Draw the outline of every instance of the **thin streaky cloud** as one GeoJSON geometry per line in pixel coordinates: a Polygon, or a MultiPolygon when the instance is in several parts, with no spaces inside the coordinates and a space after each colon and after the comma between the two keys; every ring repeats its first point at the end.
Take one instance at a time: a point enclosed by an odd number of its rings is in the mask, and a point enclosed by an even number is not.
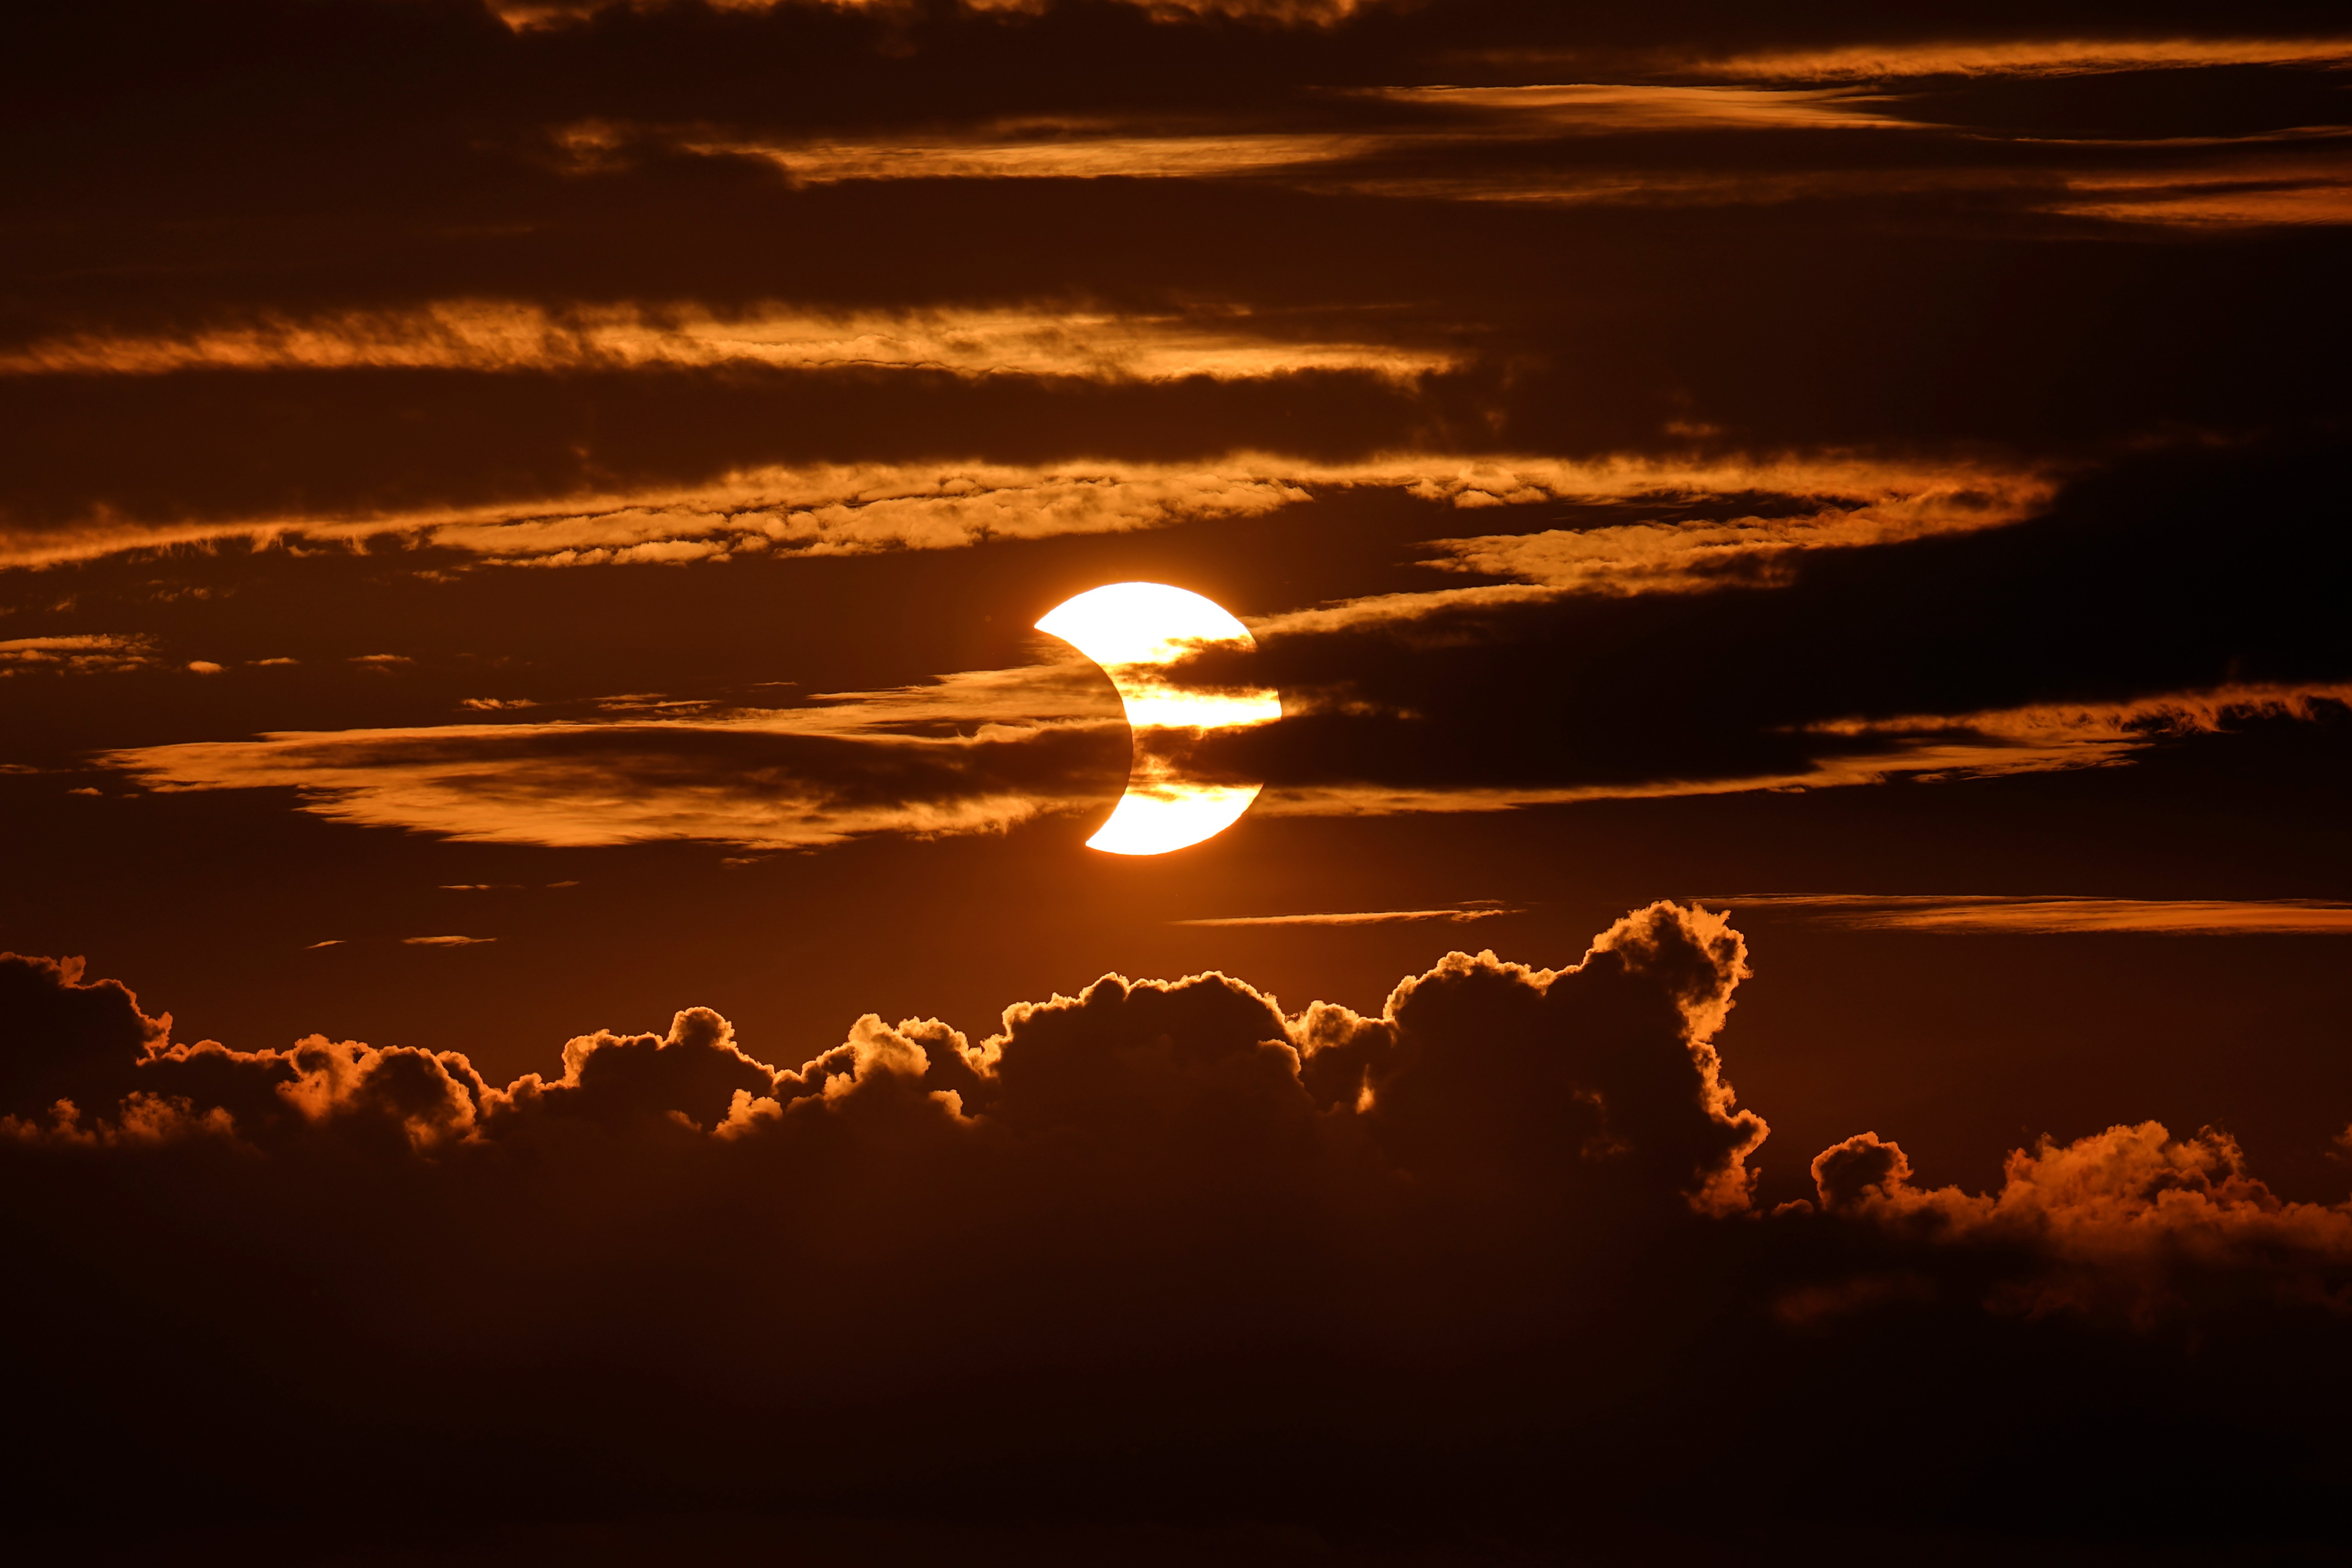
{"type": "Polygon", "coordinates": [[[823,695],[803,709],[731,710],[699,716],[266,733],[245,741],[183,743],[107,753],[112,764],[162,792],[295,785],[306,812],[358,825],[399,827],[460,840],[584,847],[659,839],[699,839],[767,848],[812,847],[877,832],[924,837],[1003,831],[1040,816],[1092,808],[1089,741],[1124,731],[1118,701],[1091,663],[1073,656],[1015,669],[958,672],[924,686],[823,695]]]}
{"type": "Polygon", "coordinates": [[[1722,523],[1734,534],[1588,531],[1589,543],[1515,543],[1499,535],[1465,544],[1462,566],[1603,592],[1613,574],[1654,592],[1732,552],[1854,543],[2008,522],[2031,514],[2052,492],[2053,478],[2036,466],[1972,460],[1885,459],[1842,451],[1717,459],[1614,457],[1583,459],[1510,453],[1453,457],[1402,452],[1341,464],[1239,450],[1195,466],[1087,460],[1055,464],[861,464],[746,468],[714,485],[643,489],[528,503],[335,517],[257,516],[205,524],[105,519],[0,540],[0,568],[37,566],[206,540],[355,542],[384,539],[462,552],[506,565],[548,567],[719,561],[744,555],[831,555],[967,548],[991,542],[1148,531],[1195,521],[1266,516],[1313,499],[1317,489],[1394,490],[1464,511],[1560,501],[1591,505],[1775,495],[1805,500],[1814,515],[1722,523]]]}
{"type": "MultiPolygon", "coordinates": [[[[1801,733],[1875,741],[1871,750],[1827,754],[1805,771],[1552,786],[1445,788],[1366,783],[1289,785],[1268,789],[1253,808],[1260,816],[1354,816],[1493,812],[1610,799],[1648,799],[1773,791],[1804,791],[1881,784],[1898,777],[1921,782],[2069,771],[2128,763],[2148,747],[2165,740],[2214,733],[2256,718],[2309,720],[2352,701],[2352,685],[2340,684],[2230,686],[2112,703],[2045,704],[1955,714],[1838,721],[1805,726],[1801,733]]],[[[1307,702],[1286,692],[1286,712],[1311,711],[1307,702]]]]}
{"type": "Polygon", "coordinates": [[[498,938],[454,935],[422,936],[402,939],[404,945],[417,945],[439,947],[452,947],[496,942],[498,938]]]}
{"type": "MultiPolygon", "coordinates": [[[[767,849],[813,847],[877,833],[927,837],[995,831],[1098,805],[1079,742],[1125,731],[1116,699],[1086,660],[1064,658],[1047,665],[956,673],[922,686],[819,695],[807,708],[729,710],[698,717],[273,732],[237,742],[185,742],[104,752],[100,760],[157,792],[296,786],[303,810],[335,820],[475,841],[583,847],[690,838],[767,849]]],[[[1252,808],[1264,816],[1358,816],[1479,813],[1589,801],[1832,788],[1910,779],[1998,776],[2118,765],[2165,739],[2215,732],[2252,719],[2310,719],[2352,701],[2352,686],[2246,686],[2112,703],[2069,704],[1815,724],[1805,731],[1840,742],[1803,772],[1521,787],[1395,785],[1372,781],[1273,786],[1252,808]]],[[[1460,911],[1375,911],[1353,919],[1458,918],[1460,911]]]]}
{"type": "Polygon", "coordinates": [[[274,312],[180,334],[84,332],[45,339],[0,356],[0,374],[160,374],[193,370],[445,369],[497,372],[753,364],[788,368],[867,366],[944,370],[972,378],[1009,373],[1106,380],[1245,379],[1310,371],[1363,371],[1403,380],[1455,366],[1455,356],[1426,348],[1281,335],[1279,315],[1230,311],[1185,316],[1007,307],[826,313],[782,309],[723,317],[689,307],[583,306],[562,310],[499,299],[454,299],[399,309],[298,315],[274,312]]]}
{"type": "Polygon", "coordinates": [[[78,674],[114,672],[151,667],[154,662],[152,637],[102,634],[33,637],[0,640],[0,678],[25,673],[78,674]]]}
{"type": "Polygon", "coordinates": [[[1689,68],[1700,74],[1738,79],[1801,81],[1862,80],[1957,75],[1973,77],[2080,75],[2252,65],[2338,65],[2352,60],[2352,37],[2052,39],[1844,46],[1827,49],[1762,52],[1695,62],[1689,68]]]}
{"type": "Polygon", "coordinates": [[[1852,89],[1780,89],[1738,86],[1674,86],[1640,83],[1578,83],[1475,87],[1437,86],[1377,89],[1371,95],[1393,102],[1483,111],[1497,116],[1495,123],[1546,132],[1731,130],[1778,128],[1909,128],[1912,122],[1882,115],[1875,107],[1886,100],[1852,89]]]}
{"type": "Polygon", "coordinates": [[[1170,921],[1172,925],[1203,927],[1345,926],[1435,921],[1467,922],[1518,912],[1515,908],[1500,906],[1490,900],[1476,900],[1462,907],[1420,910],[1309,913],[1184,919],[1170,921]]]}
{"type": "Polygon", "coordinates": [[[1971,933],[2045,933],[2126,932],[2187,935],[2268,934],[2352,934],[2352,904],[2315,900],[2141,900],[2076,896],[1816,894],[1811,895],[1739,895],[1699,899],[1700,903],[1739,908],[1774,908],[1806,911],[1819,923],[1854,929],[1909,930],[1971,933]]]}
{"type": "MultiPolygon", "coordinates": [[[[1403,86],[1366,89],[1356,99],[1455,114],[1439,129],[1396,127],[1375,132],[1291,129],[1223,132],[1171,132],[1110,120],[1040,119],[982,125],[957,133],[850,140],[772,141],[698,137],[674,142],[677,150],[699,156],[764,156],[801,184],[922,179],[1202,178],[1314,169],[1419,153],[1440,153],[1470,143],[1634,132],[1844,128],[1909,129],[1912,122],[1885,115],[1881,100],[1849,87],[1794,90],[1746,85],[1669,85],[1629,82],[1482,87],[1403,86]]],[[[575,161],[593,169],[646,140],[665,141],[661,131],[599,121],[568,127],[555,140],[575,161]]]]}

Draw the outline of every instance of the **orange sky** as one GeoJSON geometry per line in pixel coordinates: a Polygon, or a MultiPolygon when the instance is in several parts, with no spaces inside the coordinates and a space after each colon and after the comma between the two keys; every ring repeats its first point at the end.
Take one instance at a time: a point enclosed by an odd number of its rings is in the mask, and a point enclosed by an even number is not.
{"type": "Polygon", "coordinates": [[[525,1558],[592,1538],[626,1562],[796,1550],[805,1561],[1659,1561],[1872,1546],[1926,1560],[2110,1548],[2301,1562],[2337,1531],[2352,1258],[2352,1054],[2339,999],[2352,923],[2352,558],[2342,525],[2352,252],[2352,34],[2324,6],[1762,8],[1695,1],[1606,14],[1512,0],[1322,3],[277,0],[91,7],[41,2],[8,23],[7,286],[0,300],[0,1218],[22,1278],[10,1385],[58,1426],[0,1526],[47,1561],[85,1521],[117,1552],[406,1563],[464,1538],[525,1558]],[[1055,605],[1118,582],[1181,588],[1233,618],[1122,665],[1128,623],[1040,632],[1055,605]],[[1204,842],[1154,856],[1088,848],[1125,787],[1247,807],[1204,842]],[[448,1494],[396,1509],[354,1500],[378,1468],[448,1494]]]}

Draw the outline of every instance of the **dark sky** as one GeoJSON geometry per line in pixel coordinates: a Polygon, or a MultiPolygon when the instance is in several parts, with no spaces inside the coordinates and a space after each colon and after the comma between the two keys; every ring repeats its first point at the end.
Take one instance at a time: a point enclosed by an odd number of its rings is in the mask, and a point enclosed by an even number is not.
{"type": "Polygon", "coordinates": [[[2352,28],[2320,5],[1579,5],[1492,0],[727,3],[186,0],[16,5],[0,29],[0,1170],[12,1391],[45,1456],[11,1479],[0,1533],[51,1554],[222,1551],[263,1561],[1642,1562],[1872,1549],[1918,1561],[2326,1561],[2352,1473],[2352,28]],[[1202,651],[1181,679],[1278,690],[1279,722],[1202,734],[1181,756],[1199,780],[1265,785],[1235,826],[1162,857],[1087,847],[1129,776],[1131,741],[1110,679],[1032,624],[1070,595],[1122,580],[1181,585],[1241,616],[1257,646],[1202,651]]]}

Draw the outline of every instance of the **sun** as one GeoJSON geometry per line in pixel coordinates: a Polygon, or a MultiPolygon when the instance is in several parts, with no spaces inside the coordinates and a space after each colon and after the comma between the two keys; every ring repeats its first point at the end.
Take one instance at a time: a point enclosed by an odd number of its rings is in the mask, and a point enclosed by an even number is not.
{"type": "Polygon", "coordinates": [[[1068,642],[1102,668],[1118,691],[1134,740],[1129,782],[1110,817],[1087,843],[1095,849],[1129,856],[1159,855],[1203,841],[1239,820],[1264,786],[1187,780],[1164,742],[1184,735],[1270,721],[1283,716],[1279,695],[1270,688],[1207,692],[1175,686],[1164,678],[1170,665],[1203,647],[1224,646],[1255,649],[1255,638],[1237,618],[1203,595],[1167,584],[1130,582],[1105,585],[1067,600],[1035,623],[1036,628],[1068,642]]]}

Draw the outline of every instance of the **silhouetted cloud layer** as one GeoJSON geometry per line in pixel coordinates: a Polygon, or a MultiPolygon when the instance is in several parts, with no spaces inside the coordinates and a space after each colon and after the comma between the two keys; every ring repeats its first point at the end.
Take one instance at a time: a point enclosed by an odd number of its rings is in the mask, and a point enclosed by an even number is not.
{"type": "MultiPolygon", "coordinates": [[[[181,1435],[234,1392],[228,1430],[268,1443],[298,1430],[376,1432],[451,1458],[511,1447],[557,1511],[757,1497],[763,1506],[873,1508],[860,1483],[821,1458],[891,1429],[894,1464],[952,1516],[992,1517],[1094,1472],[1112,1518],[1154,1518],[1165,1494],[1249,1463],[1260,1442],[1297,1448],[1302,1493],[1243,1489],[1252,1517],[1428,1521],[1454,1510],[1382,1495],[1403,1466],[1496,1500],[1519,1483],[1511,1448],[1584,1468],[1572,1490],[1598,1529],[1621,1529],[1662,1481],[1642,1476],[1737,1387],[1745,1407],[1824,1434],[1894,1366],[1948,1400],[1913,1451],[1960,1454],[2021,1375],[2091,1391],[2194,1331],[2211,1356],[2297,1354],[2352,1309],[2352,1207],[2278,1200],[2221,1132],[2177,1141],[2154,1122],[2016,1152],[1996,1194],[1919,1186],[1898,1146],[1863,1133],[1813,1161],[1821,1203],[1758,1213],[1749,1196],[1765,1121],[1737,1103],[1717,1046],[1747,965],[1744,942],[1719,916],[1660,903],[1619,921],[1572,969],[1537,969],[1459,952],[1402,984],[1373,1016],[1321,1002],[1298,1013],[1221,973],[1167,983],[1106,977],[1075,995],[1017,1005],[979,1043],[936,1021],[858,1019],[843,1043],[790,1069],[766,1065],[709,1009],[686,1009],[663,1034],[589,1034],[564,1046],[560,1070],[491,1086],[458,1054],[310,1037],[284,1051],[179,1043],[120,985],[48,959],[0,959],[8,1244],[20,1260],[19,1321],[76,1379],[77,1406],[117,1431],[181,1435]],[[134,1362],[109,1362],[106,1343],[136,1316],[170,1329],[134,1362]],[[328,1339],[293,1357],[254,1328],[299,1322],[328,1339]],[[152,1398],[160,1355],[189,1400],[152,1398]],[[658,1456],[644,1452],[646,1419],[667,1423],[658,1456]]],[[[1692,1528],[1759,1509],[1790,1471],[1769,1458],[1742,1468],[1692,1528]]],[[[2229,1422],[2229,1400],[2194,1380],[2168,1384],[2202,1419],[2229,1422]]],[[[213,1473],[213,1459],[185,1450],[159,1500],[213,1473]]],[[[1541,1531],[1523,1509],[1494,1501],[1503,1529],[1541,1531]]],[[[2314,1441],[2290,1412],[2273,1441],[2314,1441]]],[[[1994,1511],[2042,1506],[2031,1488],[1994,1511]]]]}

